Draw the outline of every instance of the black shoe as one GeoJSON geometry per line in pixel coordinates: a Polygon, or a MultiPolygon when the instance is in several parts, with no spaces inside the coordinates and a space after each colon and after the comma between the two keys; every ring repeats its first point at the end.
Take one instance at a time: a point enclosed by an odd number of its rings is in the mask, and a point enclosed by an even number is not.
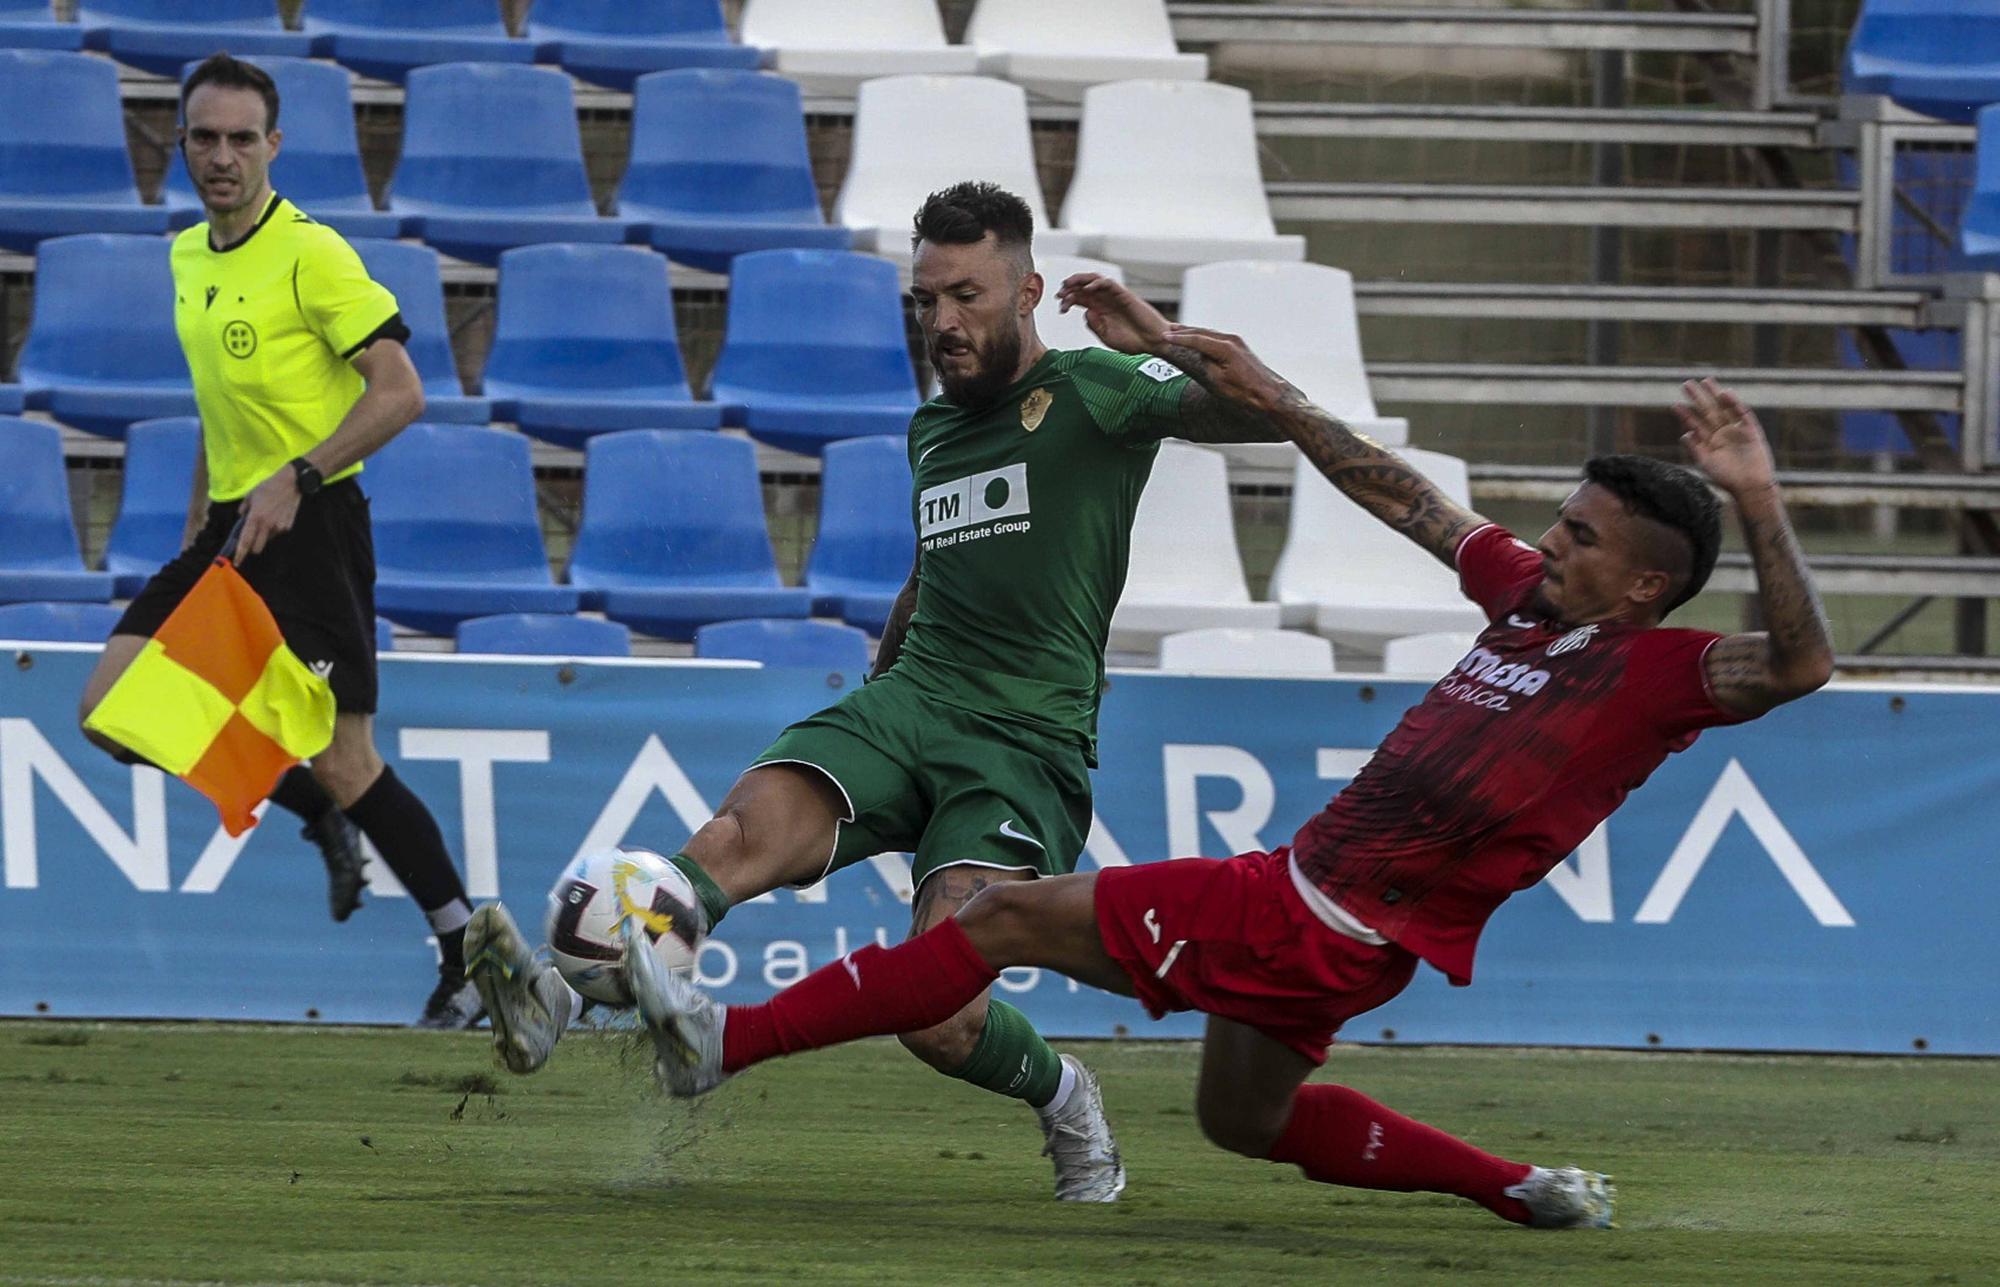
{"type": "Polygon", "coordinates": [[[486,1014],[477,990],[460,969],[440,968],[437,985],[426,1001],[422,1014],[414,1026],[421,1029],[462,1030],[474,1028],[486,1014]]]}
{"type": "Polygon", "coordinates": [[[316,821],[307,823],[301,830],[301,836],[315,845],[321,852],[327,871],[329,905],[332,918],[336,923],[345,922],[361,904],[361,892],[366,883],[358,828],[338,808],[329,810],[316,821]]]}

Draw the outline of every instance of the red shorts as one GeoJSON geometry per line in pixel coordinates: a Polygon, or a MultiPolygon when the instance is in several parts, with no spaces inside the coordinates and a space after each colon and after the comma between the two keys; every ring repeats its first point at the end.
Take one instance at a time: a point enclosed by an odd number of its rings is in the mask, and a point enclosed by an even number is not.
{"type": "Polygon", "coordinates": [[[1141,1001],[1155,1019],[1169,1012],[1195,1010],[1250,1026],[1319,1065],[1342,1022],[1392,1000],[1412,979],[1418,957],[1394,944],[1370,946],[1332,930],[1308,908],[1291,881],[1288,847],[1272,853],[1251,853],[1224,860],[1196,858],[1104,869],[1095,879],[1095,911],[1103,947],[1127,972],[1141,1001]]]}

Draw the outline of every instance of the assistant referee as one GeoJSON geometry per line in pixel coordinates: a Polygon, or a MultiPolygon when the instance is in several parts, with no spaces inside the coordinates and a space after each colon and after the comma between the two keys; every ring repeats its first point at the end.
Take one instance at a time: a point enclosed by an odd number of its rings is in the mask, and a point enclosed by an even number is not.
{"type": "MultiPolygon", "coordinates": [[[[463,886],[432,814],[384,762],[375,747],[374,555],[367,499],[357,481],[363,462],[423,412],[423,387],[402,343],[410,337],[392,294],[370,278],[352,246],[271,190],[268,170],[280,147],[278,91],[268,73],[220,52],[199,65],[182,87],[180,143],[208,219],[176,237],[172,250],[176,327],[191,373],[203,430],[186,547],[141,590],[118,624],[83,692],[82,712],[90,712],[212,562],[241,519],[235,563],[270,608],[290,648],[330,684],[337,708],[333,740],[305,775],[294,770],[273,798],[314,822],[337,810],[366,836],[424,911],[440,947],[440,975],[417,1023],[426,1027],[470,1027],[480,1015],[476,990],[463,977],[462,939],[470,911],[463,886]]],[[[341,873],[329,848],[336,919],[343,919],[341,873]]],[[[117,744],[87,733],[102,748],[128,758],[117,744]]],[[[358,866],[349,893],[358,900],[358,866]]]]}

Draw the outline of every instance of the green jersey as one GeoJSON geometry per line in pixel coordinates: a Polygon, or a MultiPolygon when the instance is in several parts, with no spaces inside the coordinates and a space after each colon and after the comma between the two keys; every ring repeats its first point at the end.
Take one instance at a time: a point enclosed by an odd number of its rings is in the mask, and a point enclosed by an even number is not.
{"type": "Polygon", "coordinates": [[[947,704],[1023,725],[1082,747],[1092,766],[1108,626],[1126,579],[1131,526],[1161,438],[1176,433],[1188,376],[1162,359],[1087,349],[1049,352],[992,404],[971,410],[936,398],[914,413],[908,438],[920,559],[916,608],[894,670],[947,704]]]}

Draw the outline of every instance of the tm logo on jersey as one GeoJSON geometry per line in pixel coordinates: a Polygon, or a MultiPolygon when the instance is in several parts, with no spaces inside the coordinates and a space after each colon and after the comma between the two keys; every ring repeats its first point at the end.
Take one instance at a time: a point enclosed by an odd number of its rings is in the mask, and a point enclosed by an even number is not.
{"type": "Polygon", "coordinates": [[[976,474],[925,489],[918,498],[918,526],[923,550],[928,551],[998,534],[1028,531],[1030,506],[1026,463],[1016,463],[997,470],[976,474]]]}

